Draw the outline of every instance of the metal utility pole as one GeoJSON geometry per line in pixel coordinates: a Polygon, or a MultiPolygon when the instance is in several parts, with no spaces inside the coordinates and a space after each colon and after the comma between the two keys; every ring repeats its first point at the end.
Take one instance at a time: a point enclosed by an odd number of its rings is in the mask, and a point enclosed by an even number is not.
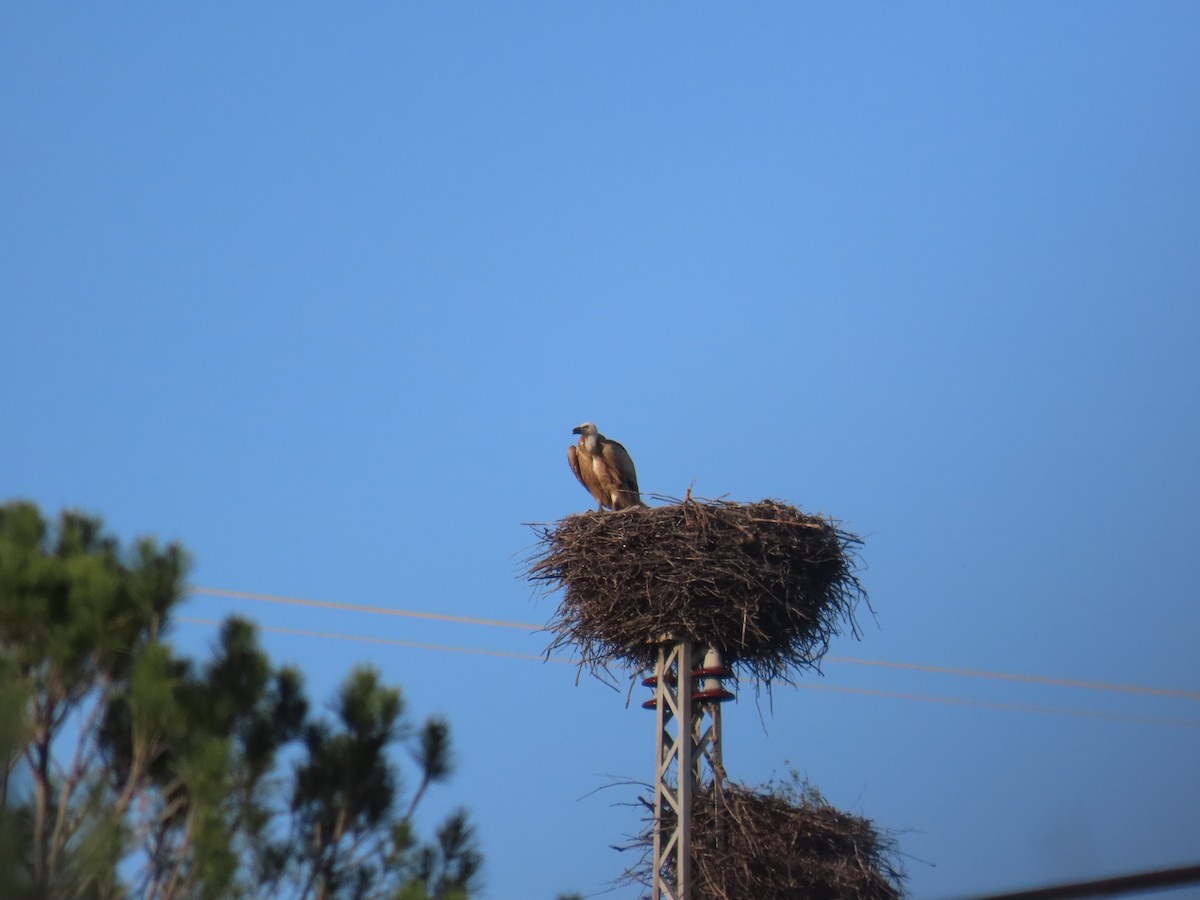
{"type": "Polygon", "coordinates": [[[656,711],[656,759],[652,877],[652,900],[690,900],[692,879],[691,862],[693,800],[706,782],[711,785],[715,801],[725,775],[723,767],[720,704],[734,697],[724,688],[722,679],[732,674],[722,663],[717,649],[707,648],[701,667],[696,667],[695,646],[690,640],[667,636],[660,641],[655,674],[642,683],[654,689],[654,697],[642,706],[656,711]]]}

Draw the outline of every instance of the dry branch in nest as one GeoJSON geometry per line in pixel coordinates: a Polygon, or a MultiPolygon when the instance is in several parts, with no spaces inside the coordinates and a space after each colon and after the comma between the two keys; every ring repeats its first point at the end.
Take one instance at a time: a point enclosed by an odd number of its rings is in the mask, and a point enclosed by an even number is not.
{"type": "MultiPolygon", "coordinates": [[[[710,786],[700,791],[694,800],[692,822],[692,896],[697,900],[791,900],[801,897],[811,900],[900,900],[904,875],[893,839],[876,831],[871,821],[839,811],[825,802],[813,788],[798,792],[789,787],[757,792],[731,782],[719,787],[710,786]]],[[[625,879],[648,886],[651,881],[653,821],[637,841],[644,851],[642,865],[628,872],[625,879]]],[[[667,871],[668,883],[673,883],[675,872],[667,871]]],[[[663,826],[673,828],[670,820],[663,826]]]]}
{"type": "Polygon", "coordinates": [[[540,552],[530,561],[529,578],[552,589],[563,588],[564,596],[548,628],[556,635],[548,651],[576,649],[583,667],[595,673],[618,661],[639,672],[654,667],[659,640],[685,638],[721,649],[726,664],[766,685],[806,667],[815,668],[833,636],[846,627],[858,634],[852,613],[865,594],[854,573],[855,550],[862,542],[823,517],[806,515],[792,506],[770,500],[747,504],[689,500],[671,505],[609,513],[592,512],[567,517],[552,528],[540,525],[540,552]]]}

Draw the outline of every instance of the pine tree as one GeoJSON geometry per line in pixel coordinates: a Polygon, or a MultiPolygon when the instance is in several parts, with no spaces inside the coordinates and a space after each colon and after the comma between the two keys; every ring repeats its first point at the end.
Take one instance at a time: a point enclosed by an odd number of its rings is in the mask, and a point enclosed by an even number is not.
{"type": "Polygon", "coordinates": [[[465,898],[478,882],[481,859],[466,813],[456,812],[424,843],[414,835],[413,817],[428,786],[448,779],[452,771],[448,724],[434,717],[417,729],[404,717],[403,695],[367,667],[351,671],[334,699],[332,722],[312,715],[299,670],[271,665],[250,622],[233,616],[223,624],[211,659],[202,665],[178,655],[165,638],[183,594],[188,554],[178,545],[141,540],[125,553],[97,519],[68,511],[52,528],[32,503],[0,505],[0,769],[0,897],[97,900],[135,896],[163,900],[240,897],[375,898],[414,900],[465,898]],[[400,797],[396,750],[407,745],[420,775],[411,797],[400,797]]]}

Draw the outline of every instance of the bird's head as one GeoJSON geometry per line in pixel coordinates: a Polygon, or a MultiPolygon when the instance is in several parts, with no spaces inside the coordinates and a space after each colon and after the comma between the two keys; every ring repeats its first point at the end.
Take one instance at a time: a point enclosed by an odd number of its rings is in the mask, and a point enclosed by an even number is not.
{"type": "Polygon", "coordinates": [[[587,422],[575,427],[572,431],[572,433],[584,436],[594,436],[599,433],[597,428],[593,422],[587,422]]]}

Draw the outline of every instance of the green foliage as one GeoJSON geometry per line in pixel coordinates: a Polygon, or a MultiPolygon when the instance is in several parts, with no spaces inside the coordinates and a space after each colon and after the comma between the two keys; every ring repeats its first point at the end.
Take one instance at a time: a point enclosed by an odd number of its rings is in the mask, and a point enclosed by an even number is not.
{"type": "Polygon", "coordinates": [[[11,503],[0,507],[0,658],[8,672],[6,693],[22,698],[20,720],[7,726],[18,734],[7,754],[0,808],[25,871],[22,877],[39,896],[110,895],[117,887],[116,867],[124,839],[124,809],[109,803],[104,767],[97,751],[101,717],[114,687],[130,680],[148,646],[152,645],[166,615],[180,601],[187,556],[177,544],[160,550],[152,540],[141,541],[132,554],[122,558],[116,540],[105,533],[100,520],[66,511],[53,530],[31,503],[11,503]],[[80,736],[71,750],[60,737],[73,731],[80,736]]]}
{"type": "Polygon", "coordinates": [[[412,831],[412,816],[426,785],[447,779],[452,769],[448,725],[438,718],[428,720],[418,732],[412,753],[421,770],[420,785],[403,817],[395,815],[397,776],[384,751],[389,746],[409,739],[409,729],[402,719],[404,704],[400,691],[380,685],[378,673],[367,667],[355,669],[344,682],[333,705],[334,721],[312,721],[304,732],[305,759],[297,768],[292,801],[297,826],[294,845],[300,849],[287,861],[299,880],[321,897],[356,897],[372,895],[362,880],[391,890],[394,896],[447,899],[466,895],[478,880],[481,861],[466,813],[456,812],[438,829],[436,841],[420,845],[412,831]]]}
{"type": "Polygon", "coordinates": [[[140,540],[125,554],[98,519],[65,512],[53,528],[30,503],[0,505],[0,760],[0,896],[17,900],[101,900],[134,896],[209,898],[272,896],[464,900],[477,883],[481,861],[466,814],[455,813],[424,843],[413,830],[413,814],[428,785],[446,780],[452,771],[448,725],[436,718],[415,729],[405,720],[402,694],[365,666],[351,671],[332,702],[333,719],[313,717],[299,671],[270,664],[251,622],[234,617],[224,622],[209,661],[201,666],[177,655],[164,636],[183,591],[187,557],[181,547],[140,540]],[[418,785],[401,813],[395,749],[407,744],[419,770],[418,785]]]}

